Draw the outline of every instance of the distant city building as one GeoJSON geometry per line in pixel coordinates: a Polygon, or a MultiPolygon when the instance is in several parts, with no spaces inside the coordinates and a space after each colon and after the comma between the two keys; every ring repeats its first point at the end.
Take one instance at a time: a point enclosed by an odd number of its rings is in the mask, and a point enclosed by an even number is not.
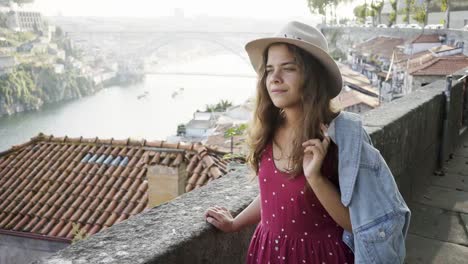
{"type": "Polygon", "coordinates": [[[437,80],[443,79],[448,75],[452,74],[455,72],[468,66],[468,57],[463,54],[463,45],[456,46],[441,45],[413,54],[406,54],[401,50],[395,50],[394,65],[391,74],[392,77],[389,81],[392,87],[392,91],[396,94],[404,95],[416,90],[428,84],[437,80]]]}
{"type": "Polygon", "coordinates": [[[38,30],[42,29],[43,25],[43,20],[42,16],[40,12],[13,11],[9,11],[7,18],[7,27],[15,31],[31,31],[38,30]]]}
{"type": "Polygon", "coordinates": [[[337,105],[342,109],[348,111],[358,113],[362,113],[375,108],[379,106],[379,92],[377,88],[372,86],[369,80],[363,75],[357,72],[352,70],[347,66],[338,62],[338,65],[342,74],[345,87],[336,98],[333,99],[333,103],[337,105]]]}
{"type": "Polygon", "coordinates": [[[210,129],[214,129],[219,114],[212,112],[195,112],[194,115],[193,119],[189,121],[189,122],[186,126],[186,137],[190,137],[201,138],[207,136],[207,134],[210,129]]]}
{"type": "Polygon", "coordinates": [[[443,36],[436,34],[421,34],[411,39],[405,43],[404,53],[407,54],[415,54],[424,51],[428,50],[434,47],[440,46],[442,41],[445,39],[443,36]]]}
{"type": "MultiPolygon", "coordinates": [[[[369,79],[371,85],[378,88],[382,88],[381,83],[382,82],[381,78],[382,72],[385,72],[389,70],[392,59],[393,51],[396,47],[404,44],[405,40],[401,38],[388,37],[384,36],[377,36],[355,46],[349,51],[348,60],[351,65],[351,69],[359,73],[361,73],[369,79]]],[[[392,97],[391,94],[391,87],[384,86],[380,91],[382,100],[386,101],[390,101],[392,97]]]]}
{"type": "Polygon", "coordinates": [[[407,73],[407,83],[404,87],[409,87],[412,89],[417,89],[428,84],[433,82],[437,80],[444,79],[447,75],[451,75],[456,72],[465,68],[468,67],[468,57],[462,54],[454,56],[438,57],[434,57],[428,62],[410,69],[407,73]]]}
{"type": "Polygon", "coordinates": [[[437,34],[422,34],[405,41],[403,39],[381,36],[377,36],[355,46],[351,49],[348,58],[353,70],[363,74],[369,79],[372,86],[377,87],[382,101],[390,101],[416,90],[425,85],[434,81],[445,78],[445,76],[453,73],[468,65],[467,57],[463,53],[464,43],[461,41],[447,41],[446,36],[437,34]]]}

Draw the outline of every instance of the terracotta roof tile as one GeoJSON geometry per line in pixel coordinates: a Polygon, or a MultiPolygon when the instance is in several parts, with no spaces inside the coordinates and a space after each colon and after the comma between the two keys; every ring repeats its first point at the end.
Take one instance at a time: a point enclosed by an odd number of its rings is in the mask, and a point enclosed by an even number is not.
{"type": "Polygon", "coordinates": [[[48,219],[52,219],[53,216],[55,212],[59,209],[58,206],[52,205],[49,209],[44,215],[43,217],[48,219]]]}
{"type": "Polygon", "coordinates": [[[18,223],[13,229],[13,230],[17,231],[29,221],[30,217],[31,216],[25,215],[27,216],[24,216],[22,220],[19,222],[18,223]]]}
{"type": "Polygon", "coordinates": [[[59,221],[58,221],[54,228],[47,234],[54,237],[57,236],[60,231],[61,231],[65,224],[65,221],[61,220],[59,221]]]}
{"type": "Polygon", "coordinates": [[[92,235],[93,234],[97,233],[101,228],[99,225],[93,225],[89,231],[88,230],[88,234],[92,235]]]}
{"type": "Polygon", "coordinates": [[[412,75],[427,75],[440,76],[444,76],[452,74],[461,69],[468,67],[468,57],[464,55],[457,55],[455,56],[436,57],[428,62],[416,67],[410,69],[409,73],[412,75]]]}
{"type": "MultiPolygon", "coordinates": [[[[29,232],[39,220],[40,218],[36,216],[32,216],[31,214],[32,220],[27,223],[25,227],[23,227],[21,231],[25,232],[29,232]]],[[[10,216],[12,216],[11,214],[10,216]]],[[[1,223],[0,225],[1,227],[1,223]]]]}
{"type": "Polygon", "coordinates": [[[104,226],[110,227],[111,226],[114,224],[118,217],[119,216],[115,213],[111,213],[110,216],[109,216],[104,224],[104,226]]]}
{"type": "Polygon", "coordinates": [[[409,43],[440,43],[441,41],[438,34],[421,34],[409,40],[409,43]]]}
{"type": "MultiPolygon", "coordinates": [[[[57,224],[57,221],[52,219],[49,219],[48,223],[46,225],[40,232],[40,234],[45,235],[50,232],[53,227],[57,224]]],[[[22,226],[21,224],[20,226],[22,226]]]]}
{"type": "Polygon", "coordinates": [[[57,236],[60,237],[67,237],[68,232],[72,230],[72,222],[68,222],[60,231],[57,236]]]}
{"type": "Polygon", "coordinates": [[[86,223],[88,218],[91,216],[91,210],[85,210],[83,214],[82,214],[78,220],[78,222],[82,223],[86,223]]]}
{"type": "Polygon", "coordinates": [[[355,45],[353,48],[357,53],[362,54],[374,55],[385,58],[391,59],[393,51],[397,46],[404,44],[404,39],[400,38],[396,38],[384,36],[377,36],[366,41],[362,43],[355,45]]]}
{"type": "Polygon", "coordinates": [[[49,220],[45,218],[41,218],[43,219],[40,219],[38,223],[36,224],[35,225],[31,231],[33,233],[39,233],[40,230],[42,226],[44,226],[48,221],[49,220]]]}
{"type": "Polygon", "coordinates": [[[71,240],[73,235],[72,223],[76,223],[90,235],[143,211],[148,204],[148,185],[146,174],[148,166],[159,165],[175,167],[185,164],[189,181],[185,187],[189,190],[201,186],[226,173],[226,162],[221,158],[224,153],[199,144],[171,143],[161,141],[100,139],[96,138],[82,138],[56,137],[40,134],[29,141],[0,153],[0,229],[34,233],[52,237],[58,237],[71,240]]]}

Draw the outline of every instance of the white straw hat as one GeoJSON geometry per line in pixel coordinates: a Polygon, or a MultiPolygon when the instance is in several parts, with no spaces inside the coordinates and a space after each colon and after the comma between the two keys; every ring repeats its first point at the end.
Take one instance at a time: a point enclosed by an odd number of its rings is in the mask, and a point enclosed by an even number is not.
{"type": "Polygon", "coordinates": [[[245,47],[252,64],[257,74],[263,59],[262,57],[265,50],[270,44],[277,43],[289,43],[301,48],[310,54],[325,68],[328,73],[326,76],[327,87],[329,87],[331,91],[330,95],[332,99],[339,94],[342,88],[343,84],[341,73],[337,65],[333,59],[328,53],[328,46],[327,41],[322,33],[316,28],[296,21],[292,21],[285,26],[273,37],[256,39],[247,43],[245,47]]]}

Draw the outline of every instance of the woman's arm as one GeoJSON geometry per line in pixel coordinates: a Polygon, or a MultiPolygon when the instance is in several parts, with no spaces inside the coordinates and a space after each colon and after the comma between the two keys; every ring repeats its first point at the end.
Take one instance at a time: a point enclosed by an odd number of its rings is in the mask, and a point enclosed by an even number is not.
{"type": "Polygon", "coordinates": [[[259,223],[261,219],[260,208],[260,195],[258,195],[247,208],[242,211],[234,220],[234,226],[236,231],[238,231],[245,227],[255,224],[259,223]]]}
{"type": "Polygon", "coordinates": [[[352,227],[350,218],[349,209],[341,203],[341,196],[335,186],[325,177],[321,173],[321,169],[323,161],[327,153],[331,138],[327,134],[328,128],[322,124],[321,126],[322,131],[325,136],[323,140],[317,139],[311,139],[303,143],[304,151],[303,166],[306,179],[309,184],[322,205],[337,224],[339,225],[347,231],[352,232],[352,227]]]}
{"type": "Polygon", "coordinates": [[[259,222],[261,218],[260,211],[260,200],[259,195],[249,204],[250,205],[246,208],[234,219],[229,211],[225,207],[221,207],[217,206],[211,207],[205,212],[205,216],[208,222],[212,224],[216,227],[224,232],[236,232],[241,230],[245,227],[255,224],[259,222]]]}
{"type": "Polygon", "coordinates": [[[324,176],[308,178],[308,182],[318,199],[326,210],[336,223],[349,232],[352,232],[352,228],[349,211],[349,208],[345,207],[341,202],[340,195],[335,186],[324,176]]]}

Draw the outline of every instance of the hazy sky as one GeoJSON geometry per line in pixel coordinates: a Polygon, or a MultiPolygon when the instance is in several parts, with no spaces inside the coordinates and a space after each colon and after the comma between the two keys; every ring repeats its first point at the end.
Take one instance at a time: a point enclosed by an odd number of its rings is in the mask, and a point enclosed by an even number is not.
{"type": "Polygon", "coordinates": [[[136,16],[149,17],[174,15],[174,8],[182,8],[186,16],[192,16],[201,15],[243,17],[271,18],[310,17],[311,15],[308,9],[306,0],[199,0],[94,0],[36,0],[32,7],[37,10],[48,16],[54,16],[60,14],[67,16],[136,16]]]}

